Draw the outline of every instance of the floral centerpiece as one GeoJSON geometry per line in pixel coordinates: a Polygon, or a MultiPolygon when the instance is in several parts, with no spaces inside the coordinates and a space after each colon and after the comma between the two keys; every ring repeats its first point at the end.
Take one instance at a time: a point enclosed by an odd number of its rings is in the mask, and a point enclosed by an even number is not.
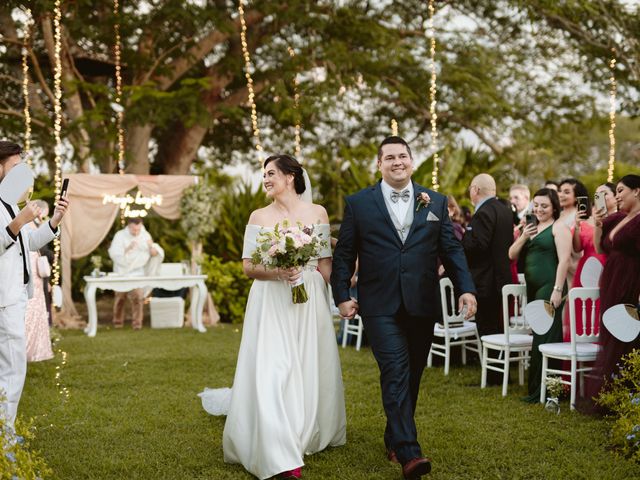
{"type": "Polygon", "coordinates": [[[556,376],[552,377],[548,377],[546,380],[546,386],[548,397],[544,408],[548,411],[558,414],[560,413],[559,399],[563,394],[565,390],[565,385],[563,382],[561,377],[556,376]]]}
{"type": "MultiPolygon", "coordinates": [[[[314,232],[314,226],[305,226],[299,223],[295,226],[291,226],[285,219],[281,225],[277,223],[273,230],[263,230],[258,234],[256,250],[252,254],[251,260],[254,265],[262,265],[268,269],[284,269],[305,267],[311,259],[319,255],[321,247],[327,247],[327,241],[321,238],[322,234],[314,232]]],[[[291,285],[292,299],[294,304],[304,303],[308,301],[308,296],[302,276],[296,283],[291,285]]]]}
{"type": "Polygon", "coordinates": [[[102,266],[102,257],[99,255],[94,255],[90,257],[90,261],[93,267],[92,276],[96,277],[100,275],[101,270],[102,266]]]}

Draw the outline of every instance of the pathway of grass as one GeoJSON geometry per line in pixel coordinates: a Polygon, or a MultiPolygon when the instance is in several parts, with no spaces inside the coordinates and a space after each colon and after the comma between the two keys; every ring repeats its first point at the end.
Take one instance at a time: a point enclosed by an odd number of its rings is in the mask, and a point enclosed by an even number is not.
{"type": "MultiPolygon", "coordinates": [[[[61,381],[70,391],[70,399],[64,403],[55,386],[55,373],[61,359],[30,365],[20,410],[23,417],[34,417],[37,428],[35,448],[41,451],[58,479],[145,479],[252,479],[241,467],[223,463],[221,441],[224,418],[207,416],[196,394],[205,387],[231,386],[241,331],[237,326],[223,325],[201,334],[191,330],[113,330],[101,328],[94,339],[76,331],[62,332],[61,348],[69,354],[67,364],[62,370],[61,381]]],[[[435,464],[430,479],[640,479],[638,466],[616,458],[606,450],[607,422],[571,413],[565,403],[559,417],[544,411],[542,406],[520,403],[524,388],[510,386],[509,396],[503,400],[497,387],[479,390],[479,367],[454,367],[449,377],[443,377],[441,368],[426,370],[416,418],[422,445],[435,464]]],[[[385,460],[382,433],[384,427],[377,368],[369,350],[340,349],[347,402],[348,445],[308,457],[304,480],[357,479],[401,479],[399,468],[385,460]]]]}

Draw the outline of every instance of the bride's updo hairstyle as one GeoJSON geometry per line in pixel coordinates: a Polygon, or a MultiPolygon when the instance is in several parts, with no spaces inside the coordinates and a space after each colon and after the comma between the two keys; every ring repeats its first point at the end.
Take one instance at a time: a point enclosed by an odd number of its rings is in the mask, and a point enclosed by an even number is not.
{"type": "Polygon", "coordinates": [[[270,156],[265,160],[263,168],[266,168],[270,162],[275,162],[275,166],[282,172],[287,175],[290,174],[294,176],[294,187],[297,194],[302,194],[306,189],[303,173],[303,169],[299,162],[292,156],[285,154],[279,154],[270,156]]]}

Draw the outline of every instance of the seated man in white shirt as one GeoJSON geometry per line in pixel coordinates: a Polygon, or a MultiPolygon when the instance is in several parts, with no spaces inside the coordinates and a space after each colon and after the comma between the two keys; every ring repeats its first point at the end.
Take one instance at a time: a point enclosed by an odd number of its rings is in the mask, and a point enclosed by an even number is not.
{"type": "MultiPolygon", "coordinates": [[[[116,233],[109,249],[109,254],[113,262],[114,273],[130,276],[145,276],[145,267],[151,258],[159,255],[159,247],[155,245],[150,235],[145,229],[141,218],[129,218],[126,227],[116,233]]],[[[115,292],[113,319],[114,328],[122,328],[124,324],[124,312],[126,299],[129,298],[132,306],[132,329],[142,329],[144,292],[142,288],[137,288],[127,292],[115,292]]]]}

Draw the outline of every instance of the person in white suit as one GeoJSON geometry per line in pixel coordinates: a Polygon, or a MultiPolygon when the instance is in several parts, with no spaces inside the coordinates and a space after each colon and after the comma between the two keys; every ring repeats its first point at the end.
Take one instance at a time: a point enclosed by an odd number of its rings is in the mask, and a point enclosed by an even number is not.
{"type": "MultiPolygon", "coordinates": [[[[28,252],[38,250],[59,235],[59,225],[68,207],[68,201],[62,197],[58,202],[50,220],[34,230],[26,226],[40,215],[40,209],[35,202],[28,202],[21,211],[15,204],[11,205],[0,199],[0,398],[0,415],[3,415],[6,425],[13,428],[26,375],[26,362],[25,313],[27,301],[33,294],[34,275],[31,270],[28,252]]],[[[21,162],[22,147],[12,142],[0,140],[0,182],[6,177],[10,170],[21,162]]]]}

